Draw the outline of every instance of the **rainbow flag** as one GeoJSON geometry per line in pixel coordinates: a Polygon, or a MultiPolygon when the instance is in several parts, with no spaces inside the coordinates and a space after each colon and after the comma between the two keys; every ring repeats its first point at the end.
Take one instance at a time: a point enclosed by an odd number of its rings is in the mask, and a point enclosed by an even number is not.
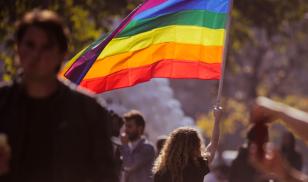
{"type": "Polygon", "coordinates": [[[119,88],[132,86],[138,83],[147,81],[153,78],[185,78],[208,79],[219,79],[223,54],[225,35],[225,29],[228,18],[228,13],[230,4],[230,0],[148,0],[137,8],[112,32],[107,36],[103,36],[76,55],[65,67],[60,74],[70,80],[97,93],[119,88]]]}

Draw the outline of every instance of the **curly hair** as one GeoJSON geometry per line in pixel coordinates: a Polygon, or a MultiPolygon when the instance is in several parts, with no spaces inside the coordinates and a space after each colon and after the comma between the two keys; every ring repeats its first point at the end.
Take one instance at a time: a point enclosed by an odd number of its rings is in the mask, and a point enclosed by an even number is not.
{"type": "Polygon", "coordinates": [[[172,182],[183,182],[183,170],[191,160],[195,165],[199,166],[198,158],[200,157],[207,158],[209,154],[206,151],[204,143],[202,138],[197,130],[193,128],[187,127],[180,127],[172,132],[168,138],[154,164],[153,171],[154,174],[159,173],[163,173],[167,171],[171,173],[172,182]]]}

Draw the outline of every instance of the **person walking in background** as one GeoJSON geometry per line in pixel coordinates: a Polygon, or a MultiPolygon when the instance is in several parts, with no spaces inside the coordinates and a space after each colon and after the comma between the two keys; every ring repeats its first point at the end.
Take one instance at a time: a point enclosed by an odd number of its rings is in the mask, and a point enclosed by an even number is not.
{"type": "Polygon", "coordinates": [[[34,10],[25,14],[18,24],[16,33],[17,55],[23,73],[13,82],[0,86],[0,132],[6,135],[11,152],[10,157],[9,170],[0,177],[0,182],[114,182],[118,182],[114,167],[113,152],[110,131],[110,118],[108,113],[91,95],[75,90],[76,86],[68,82],[64,83],[57,79],[57,74],[68,50],[68,32],[62,21],[56,13],[48,10],[34,10]]]}
{"type": "Polygon", "coordinates": [[[154,164],[153,170],[154,176],[154,182],[202,182],[204,177],[209,171],[209,165],[212,161],[214,157],[219,141],[219,123],[222,113],[222,108],[215,108],[214,110],[215,122],[213,131],[211,141],[207,147],[205,147],[202,138],[197,130],[193,128],[187,127],[181,127],[173,131],[167,139],[164,145],[162,150],[156,160],[154,164]]]}
{"type": "Polygon", "coordinates": [[[259,143],[267,143],[269,139],[268,128],[264,123],[256,126],[252,126],[247,133],[246,139],[247,141],[244,145],[239,148],[237,157],[233,160],[231,165],[230,167],[229,182],[245,182],[249,181],[254,182],[266,182],[270,179],[266,179],[259,171],[255,169],[253,165],[250,164],[249,159],[249,151],[253,144],[259,143]]]}
{"type": "Polygon", "coordinates": [[[157,157],[159,155],[167,139],[167,136],[163,135],[161,136],[159,136],[156,142],[156,149],[157,157]]]}
{"type": "Polygon", "coordinates": [[[123,158],[123,174],[124,182],[152,182],[153,180],[151,171],[155,157],[155,150],[153,145],[149,143],[145,137],[143,136],[145,128],[145,122],[144,118],[140,112],[135,110],[133,110],[123,115],[124,117],[125,133],[122,134],[121,138],[122,144],[120,148],[121,154],[123,158]]]}
{"type": "Polygon", "coordinates": [[[120,150],[121,145],[121,141],[120,136],[121,130],[124,124],[124,121],[122,117],[121,117],[113,111],[109,111],[110,115],[111,115],[112,127],[112,138],[111,138],[113,146],[114,152],[115,163],[117,175],[120,178],[122,170],[122,158],[120,150]]]}

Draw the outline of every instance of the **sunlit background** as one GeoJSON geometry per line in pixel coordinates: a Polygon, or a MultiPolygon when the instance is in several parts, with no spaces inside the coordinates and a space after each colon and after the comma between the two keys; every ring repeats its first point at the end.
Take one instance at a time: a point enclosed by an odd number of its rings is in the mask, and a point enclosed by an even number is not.
{"type": "MultiPolygon", "coordinates": [[[[225,112],[222,124],[221,152],[226,159],[234,157],[234,152],[244,141],[245,133],[249,120],[249,106],[256,96],[263,95],[288,104],[297,108],[308,111],[308,6],[308,2],[304,0],[283,1],[279,0],[235,0],[232,12],[232,22],[230,32],[230,41],[228,47],[228,53],[223,94],[223,105],[225,112]]],[[[132,109],[138,109],[143,112],[148,123],[145,132],[153,143],[159,135],[167,134],[177,126],[189,125],[198,127],[207,139],[210,135],[213,124],[213,117],[211,111],[216,101],[218,82],[201,80],[179,80],[153,79],[152,81],[129,88],[112,91],[100,94],[109,108],[120,114],[132,109]]],[[[99,36],[111,30],[120,22],[121,18],[128,14],[141,1],[133,0],[102,0],[98,1],[92,0],[44,0],[40,1],[30,0],[13,0],[5,1],[1,0],[0,5],[0,80],[9,81],[14,78],[18,65],[14,60],[14,23],[28,10],[35,8],[47,8],[57,11],[63,18],[71,30],[70,49],[68,59],[94,40],[99,36]]],[[[282,134],[285,129],[279,124],[273,124],[270,130],[271,139],[279,146],[282,134]]],[[[308,173],[308,150],[304,143],[298,140],[297,147],[304,157],[304,170],[308,173]]]]}

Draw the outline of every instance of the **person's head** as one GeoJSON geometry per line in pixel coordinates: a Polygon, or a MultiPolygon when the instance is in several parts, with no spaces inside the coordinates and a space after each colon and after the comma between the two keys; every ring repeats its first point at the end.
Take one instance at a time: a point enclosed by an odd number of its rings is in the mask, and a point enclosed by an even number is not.
{"type": "Polygon", "coordinates": [[[264,147],[265,145],[269,140],[268,126],[264,123],[263,122],[259,122],[254,124],[253,124],[247,134],[248,148],[250,149],[253,145],[257,147],[257,153],[259,158],[261,159],[265,157],[264,155],[265,155],[264,147]]]}
{"type": "Polygon", "coordinates": [[[125,114],[124,115],[125,133],[126,133],[130,141],[134,141],[138,139],[143,135],[145,127],[145,121],[143,116],[140,111],[135,110],[131,110],[133,111],[130,111],[125,114]]]}
{"type": "Polygon", "coordinates": [[[23,17],[17,24],[17,28],[15,36],[17,45],[17,50],[19,62],[22,69],[25,77],[32,80],[44,80],[56,77],[58,71],[59,71],[61,64],[65,57],[68,47],[68,29],[64,25],[60,17],[54,12],[47,10],[33,10],[33,11],[26,13],[23,17]]]}
{"type": "Polygon", "coordinates": [[[246,137],[249,145],[253,143],[258,144],[263,144],[268,142],[269,141],[269,137],[268,128],[265,123],[258,123],[253,125],[252,125],[248,132],[246,137]]]}
{"type": "Polygon", "coordinates": [[[112,123],[112,136],[118,137],[120,135],[120,131],[124,123],[123,118],[122,119],[119,115],[112,111],[108,112],[110,113],[110,115],[112,123]]]}
{"type": "Polygon", "coordinates": [[[167,139],[167,136],[163,135],[164,136],[160,136],[156,142],[156,147],[158,155],[161,151],[167,139]]]}
{"type": "Polygon", "coordinates": [[[181,182],[183,179],[182,172],[184,168],[189,162],[193,162],[198,165],[197,159],[200,157],[205,157],[206,154],[204,153],[205,149],[204,143],[199,133],[196,129],[188,127],[180,127],[172,132],[166,141],[161,152],[156,160],[154,165],[153,172],[156,173],[167,170],[171,172],[172,180],[174,182],[181,182]]]}

